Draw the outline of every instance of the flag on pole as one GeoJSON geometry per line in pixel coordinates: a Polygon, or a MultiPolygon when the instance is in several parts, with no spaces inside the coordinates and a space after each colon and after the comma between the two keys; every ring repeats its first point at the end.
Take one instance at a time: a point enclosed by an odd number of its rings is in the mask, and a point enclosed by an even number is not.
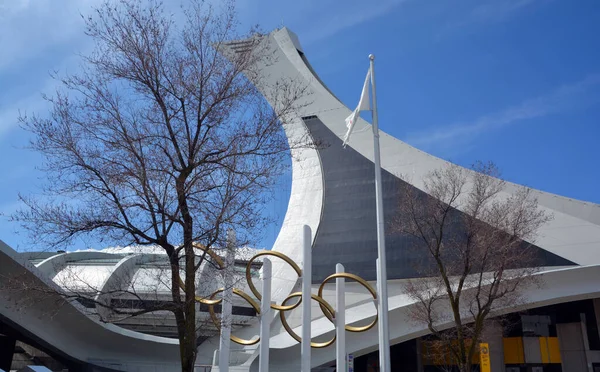
{"type": "Polygon", "coordinates": [[[361,95],[360,100],[356,108],[345,120],[347,128],[348,128],[345,136],[343,142],[344,148],[347,145],[355,124],[360,114],[360,111],[366,110],[370,110],[369,91],[369,87],[371,71],[369,70],[366,76],[361,95]]]}

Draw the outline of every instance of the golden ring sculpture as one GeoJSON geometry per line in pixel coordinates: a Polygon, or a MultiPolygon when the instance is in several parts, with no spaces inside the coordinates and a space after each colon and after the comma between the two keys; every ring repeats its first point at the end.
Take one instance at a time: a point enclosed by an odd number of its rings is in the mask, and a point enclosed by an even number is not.
{"type": "MultiPolygon", "coordinates": [[[[311,298],[318,302],[322,309],[326,309],[323,313],[329,313],[325,316],[333,323],[333,320],[335,313],[333,309],[330,304],[321,297],[311,293],[311,298]]],[[[279,315],[283,326],[290,336],[294,338],[296,341],[301,342],[302,338],[295,333],[288,323],[285,316],[285,311],[280,311],[279,315]]],[[[294,292],[284,299],[282,306],[289,300],[298,296],[299,300],[295,304],[291,305],[295,309],[302,301],[302,292],[294,292]]],[[[316,348],[323,348],[328,346],[332,344],[336,339],[335,333],[331,340],[323,342],[311,342],[311,347],[316,348]]]]}
{"type": "MultiPolygon", "coordinates": [[[[334,273],[326,278],[319,287],[318,294],[311,294],[311,299],[317,301],[321,310],[326,318],[334,324],[335,318],[335,310],[322,296],[325,285],[330,281],[337,278],[351,279],[362,285],[372,296],[374,301],[377,301],[377,293],[366,280],[354,274],[348,273],[334,273]]],[[[262,296],[253,283],[251,272],[252,263],[260,256],[272,256],[281,259],[292,267],[298,276],[302,277],[302,270],[294,261],[285,254],[275,251],[263,251],[255,255],[247,262],[245,274],[249,289],[260,303],[262,296]]],[[[294,292],[285,298],[280,305],[271,304],[271,308],[279,311],[280,319],[284,328],[289,335],[300,343],[303,339],[295,333],[288,323],[284,313],[298,307],[302,301],[302,292],[294,292]],[[297,302],[290,305],[286,305],[288,301],[294,298],[298,298],[297,302]]],[[[196,302],[208,305],[210,317],[215,327],[220,328],[221,324],[214,310],[214,305],[220,304],[223,300],[215,298],[218,294],[223,292],[225,288],[220,288],[207,298],[195,295],[196,302]]],[[[212,250],[202,245],[194,243],[194,248],[201,250],[211,258],[220,269],[224,269],[225,265],[221,257],[212,250]]],[[[233,293],[248,302],[257,314],[261,313],[260,305],[248,294],[237,288],[232,288],[233,293]]],[[[364,332],[369,330],[377,323],[379,314],[376,305],[376,314],[372,322],[364,326],[355,326],[345,325],[345,330],[352,332],[364,332]]],[[[259,342],[260,338],[247,340],[231,335],[230,339],[235,343],[248,346],[259,342]]],[[[335,342],[336,336],[325,342],[311,342],[311,348],[323,348],[329,346],[335,342]]],[[[185,286],[183,280],[179,279],[179,286],[185,292],[185,286]]]]}
{"type": "MultiPolygon", "coordinates": [[[[322,298],[323,291],[325,284],[331,280],[338,278],[350,279],[356,281],[368,290],[372,296],[374,301],[377,301],[377,294],[375,290],[362,278],[354,274],[348,273],[335,273],[325,278],[321,284],[318,291],[318,296],[322,298]]],[[[362,332],[366,331],[370,329],[377,323],[379,314],[378,312],[378,308],[376,305],[376,314],[372,322],[364,326],[354,326],[346,325],[345,330],[352,332],[362,332]]],[[[325,316],[332,322],[334,318],[330,318],[321,303],[319,305],[325,316]]]]}
{"type": "MultiPolygon", "coordinates": [[[[251,273],[251,266],[254,260],[259,257],[264,256],[271,256],[279,258],[290,265],[300,278],[302,275],[302,271],[298,265],[286,255],[282,253],[275,251],[264,251],[258,253],[249,260],[246,266],[246,278],[249,288],[256,298],[260,301],[262,300],[262,296],[253,283],[251,273]]],[[[282,311],[286,311],[294,309],[298,304],[286,306],[282,303],[281,305],[271,304],[271,308],[277,310],[282,311]]]]}

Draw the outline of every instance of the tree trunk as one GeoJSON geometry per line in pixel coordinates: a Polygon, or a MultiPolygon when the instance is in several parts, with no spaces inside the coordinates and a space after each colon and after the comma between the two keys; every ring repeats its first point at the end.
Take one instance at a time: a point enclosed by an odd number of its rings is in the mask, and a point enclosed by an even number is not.
{"type": "Polygon", "coordinates": [[[178,202],[183,220],[183,247],[185,254],[185,301],[183,309],[185,319],[183,339],[180,336],[180,340],[182,355],[182,372],[193,372],[196,353],[196,312],[195,301],[196,287],[195,282],[196,276],[195,267],[196,263],[193,242],[193,220],[188,207],[185,183],[185,180],[189,174],[189,170],[184,170],[177,179],[176,184],[176,188],[178,196],[178,202]]]}
{"type": "Polygon", "coordinates": [[[189,241],[189,248],[187,244],[185,248],[186,254],[186,271],[185,286],[186,290],[184,311],[186,320],[185,324],[184,339],[179,341],[184,343],[184,347],[181,349],[185,352],[182,356],[182,372],[193,372],[196,355],[196,319],[195,296],[195,274],[194,270],[195,262],[195,257],[191,241],[189,241]]]}

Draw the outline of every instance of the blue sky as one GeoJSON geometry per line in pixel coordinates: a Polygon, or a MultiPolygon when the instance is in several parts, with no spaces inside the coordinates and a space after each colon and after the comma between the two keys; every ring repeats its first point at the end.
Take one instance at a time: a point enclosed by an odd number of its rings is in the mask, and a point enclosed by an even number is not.
{"type": "MultiPolygon", "coordinates": [[[[600,3],[596,0],[318,0],[287,1],[281,0],[242,0],[237,4],[243,24],[259,24],[265,31],[284,25],[298,34],[308,59],[322,79],[337,96],[351,108],[356,104],[368,65],[368,53],[375,53],[380,125],[383,130],[423,150],[465,166],[479,160],[497,162],[507,180],[572,198],[600,203],[600,31],[600,3]]],[[[90,42],[84,35],[80,13],[86,14],[98,0],[0,0],[0,213],[9,214],[18,208],[17,193],[29,194],[45,181],[38,169],[40,157],[25,148],[29,136],[17,124],[18,111],[43,112],[42,92],[52,93],[55,82],[48,76],[51,71],[74,72],[78,67],[78,54],[90,51],[90,42]]],[[[0,216],[0,238],[16,249],[29,249],[26,236],[0,216]]],[[[284,192],[266,209],[277,218],[282,219],[287,203],[284,192]]],[[[262,245],[270,246],[279,228],[275,225],[266,231],[262,245]]]]}

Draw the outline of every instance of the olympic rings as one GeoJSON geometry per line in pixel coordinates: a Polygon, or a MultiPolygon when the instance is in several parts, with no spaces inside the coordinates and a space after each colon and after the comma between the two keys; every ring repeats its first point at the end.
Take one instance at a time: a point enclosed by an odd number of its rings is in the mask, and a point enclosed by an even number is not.
{"type": "MultiPolygon", "coordinates": [[[[317,301],[326,314],[325,316],[331,321],[335,313],[333,309],[330,304],[321,297],[311,293],[311,298],[317,301]]],[[[284,315],[285,311],[280,311],[280,319],[283,326],[290,336],[294,338],[296,341],[300,342],[302,341],[301,337],[297,335],[289,325],[284,315]]],[[[302,292],[297,292],[290,294],[282,303],[283,307],[287,301],[295,297],[299,297],[298,302],[292,305],[292,309],[296,308],[302,301],[302,292]]],[[[322,342],[311,342],[311,347],[316,348],[323,348],[328,346],[332,344],[336,339],[335,334],[332,339],[328,341],[322,342]]]]}
{"type": "MultiPolygon", "coordinates": [[[[319,303],[320,308],[327,319],[335,324],[335,309],[322,297],[325,284],[334,279],[339,278],[351,279],[357,282],[367,289],[376,302],[378,293],[363,279],[356,275],[348,273],[336,273],[326,277],[319,287],[317,295],[311,293],[311,298],[319,303]]],[[[298,265],[285,254],[275,251],[264,251],[254,255],[246,264],[246,278],[249,289],[259,302],[263,297],[252,282],[251,267],[254,260],[261,256],[273,256],[281,259],[291,266],[298,276],[302,277],[302,271],[298,265]]],[[[281,305],[272,304],[271,309],[279,310],[280,319],[284,328],[296,341],[301,342],[301,337],[297,335],[289,325],[284,313],[298,307],[302,301],[302,292],[294,292],[284,299],[281,305]],[[288,301],[294,298],[298,298],[297,303],[286,305],[288,301]]],[[[220,288],[207,298],[195,295],[195,301],[204,304],[208,305],[211,319],[216,328],[220,329],[221,325],[213,306],[222,303],[223,298],[214,298],[225,289],[220,288]]],[[[221,257],[212,250],[202,245],[194,243],[193,247],[203,251],[215,262],[219,269],[225,269],[225,265],[221,257]]],[[[250,304],[257,314],[261,313],[260,305],[248,294],[237,288],[232,288],[233,294],[241,297],[250,304]]],[[[368,331],[377,323],[379,314],[378,310],[372,322],[364,326],[355,326],[345,325],[345,330],[352,332],[361,332],[368,331]]],[[[248,346],[259,342],[260,338],[248,340],[231,335],[230,339],[235,343],[248,346]]],[[[335,334],[332,339],[324,342],[311,342],[311,348],[323,348],[329,346],[335,342],[335,334]]],[[[185,291],[184,281],[179,277],[179,287],[185,291]]]]}
{"type": "MultiPolygon", "coordinates": [[[[233,293],[241,297],[253,307],[257,314],[260,314],[260,306],[247,294],[241,290],[236,288],[232,288],[233,293]]],[[[230,336],[231,341],[239,344],[248,346],[253,345],[259,342],[260,338],[249,340],[242,339],[233,335],[230,336]]],[[[221,323],[217,317],[214,308],[214,303],[208,304],[210,316],[214,324],[217,328],[221,328],[221,323]]],[[[223,299],[213,299],[216,295],[224,291],[224,288],[221,288],[216,291],[209,297],[211,302],[221,303],[223,299]]]]}
{"type": "MultiPolygon", "coordinates": [[[[248,262],[246,266],[246,278],[249,288],[256,298],[260,301],[262,300],[262,295],[256,288],[252,282],[251,269],[252,262],[257,258],[261,256],[273,256],[281,259],[287,263],[292,267],[299,277],[302,276],[302,271],[296,263],[287,256],[282,253],[275,251],[263,251],[253,256],[248,262]]],[[[282,303],[281,305],[272,304],[270,308],[281,311],[286,311],[291,310],[296,307],[299,303],[292,305],[286,306],[282,303]]]]}
{"type": "MultiPolygon", "coordinates": [[[[375,290],[363,279],[355,274],[347,273],[335,273],[325,278],[321,284],[318,291],[318,296],[322,298],[323,291],[325,284],[329,281],[333,279],[340,278],[350,279],[354,280],[360,284],[368,290],[372,296],[374,301],[378,300],[377,299],[377,294],[375,290]]],[[[372,322],[367,325],[363,326],[354,326],[346,325],[345,328],[347,331],[354,332],[362,332],[366,331],[370,329],[377,323],[379,314],[378,313],[378,308],[376,305],[376,313],[375,317],[372,322]]],[[[319,305],[325,316],[331,321],[333,321],[333,316],[331,319],[328,315],[328,311],[325,311],[324,306],[320,303],[319,305]]]]}

